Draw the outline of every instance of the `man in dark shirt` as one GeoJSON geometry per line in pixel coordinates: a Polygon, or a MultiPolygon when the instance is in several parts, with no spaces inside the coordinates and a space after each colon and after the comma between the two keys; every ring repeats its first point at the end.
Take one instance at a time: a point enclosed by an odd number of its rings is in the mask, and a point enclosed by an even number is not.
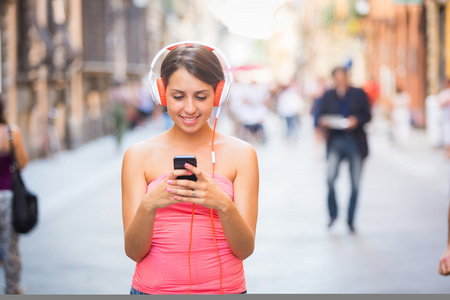
{"type": "Polygon", "coordinates": [[[327,151],[327,172],[328,194],[328,204],[330,219],[328,226],[331,227],[336,219],[338,212],[334,187],[340,164],[343,160],[348,159],[351,182],[351,192],[347,222],[351,231],[354,232],[354,217],[357,200],[362,167],[364,158],[368,156],[368,145],[364,125],[371,120],[370,106],[365,92],[361,89],[349,86],[346,69],[342,67],[338,67],[333,70],[332,74],[336,88],[327,91],[321,100],[318,109],[319,125],[326,131],[327,151]]]}

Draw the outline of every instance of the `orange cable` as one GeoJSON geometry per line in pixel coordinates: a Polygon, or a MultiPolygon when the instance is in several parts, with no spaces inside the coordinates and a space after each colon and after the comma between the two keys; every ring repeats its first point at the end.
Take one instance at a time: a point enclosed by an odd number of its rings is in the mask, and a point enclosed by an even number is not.
{"type": "MultiPolygon", "coordinates": [[[[194,217],[195,208],[195,204],[193,202],[190,230],[190,236],[188,254],[189,281],[189,288],[188,293],[189,295],[192,285],[192,279],[191,268],[190,257],[192,242],[193,223],[194,217]]],[[[218,252],[216,240],[215,230],[213,214],[213,209],[210,209],[212,227],[214,244],[215,250],[219,265],[220,292],[223,294],[222,281],[222,267],[220,259],[218,252]]],[[[216,128],[218,117],[220,111],[220,107],[218,113],[217,113],[214,125],[212,141],[213,169],[212,176],[214,179],[215,171],[215,162],[214,143],[216,128]]]]}
{"type": "MultiPolygon", "coordinates": [[[[218,252],[216,240],[215,230],[213,214],[213,209],[210,209],[212,227],[214,244],[215,250],[219,265],[219,272],[220,286],[220,290],[221,294],[223,294],[222,281],[222,267],[220,259],[218,252]]],[[[216,128],[217,124],[218,116],[220,112],[220,107],[219,110],[216,116],[214,124],[212,141],[213,169],[212,175],[214,179],[215,171],[215,160],[214,143],[216,128]]]]}
{"type": "MultiPolygon", "coordinates": [[[[214,145],[215,135],[217,123],[218,117],[217,119],[217,115],[214,122],[213,132],[212,143],[212,151],[214,151],[214,145]]],[[[213,163],[213,175],[214,173],[215,160],[213,163]]]]}

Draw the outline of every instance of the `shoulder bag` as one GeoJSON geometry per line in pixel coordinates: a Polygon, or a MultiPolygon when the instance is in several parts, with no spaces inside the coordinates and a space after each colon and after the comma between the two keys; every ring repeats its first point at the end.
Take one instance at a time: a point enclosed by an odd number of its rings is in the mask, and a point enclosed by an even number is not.
{"type": "Polygon", "coordinates": [[[13,224],[14,228],[17,233],[27,233],[34,228],[38,220],[38,200],[36,195],[31,192],[26,188],[21,175],[19,165],[15,158],[14,147],[13,147],[11,130],[8,126],[9,141],[10,143],[12,170],[12,177],[13,207],[12,211],[13,215],[13,224]]]}

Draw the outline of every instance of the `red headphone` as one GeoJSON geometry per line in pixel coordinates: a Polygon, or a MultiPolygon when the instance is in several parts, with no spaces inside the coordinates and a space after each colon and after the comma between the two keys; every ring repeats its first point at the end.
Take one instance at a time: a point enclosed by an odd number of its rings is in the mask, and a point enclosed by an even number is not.
{"type": "Polygon", "coordinates": [[[219,81],[216,87],[215,91],[214,106],[223,106],[227,102],[231,86],[233,79],[231,71],[231,67],[226,57],[220,49],[197,41],[182,41],[166,46],[158,52],[152,62],[149,77],[151,87],[151,91],[154,102],[157,104],[165,106],[167,105],[166,92],[166,88],[163,79],[154,72],[155,68],[160,68],[160,59],[170,51],[179,46],[187,46],[200,45],[215,53],[217,57],[225,63],[227,70],[224,80],[219,81]]]}

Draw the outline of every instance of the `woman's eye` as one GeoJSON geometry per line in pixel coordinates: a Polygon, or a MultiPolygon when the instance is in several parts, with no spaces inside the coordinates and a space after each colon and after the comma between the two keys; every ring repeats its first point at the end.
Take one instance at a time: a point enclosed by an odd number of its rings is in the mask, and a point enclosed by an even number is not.
{"type": "Polygon", "coordinates": [[[183,98],[183,96],[174,96],[173,98],[177,100],[182,100],[183,98]]]}
{"type": "Polygon", "coordinates": [[[203,96],[197,96],[197,99],[200,100],[206,100],[207,97],[203,96]]]}

